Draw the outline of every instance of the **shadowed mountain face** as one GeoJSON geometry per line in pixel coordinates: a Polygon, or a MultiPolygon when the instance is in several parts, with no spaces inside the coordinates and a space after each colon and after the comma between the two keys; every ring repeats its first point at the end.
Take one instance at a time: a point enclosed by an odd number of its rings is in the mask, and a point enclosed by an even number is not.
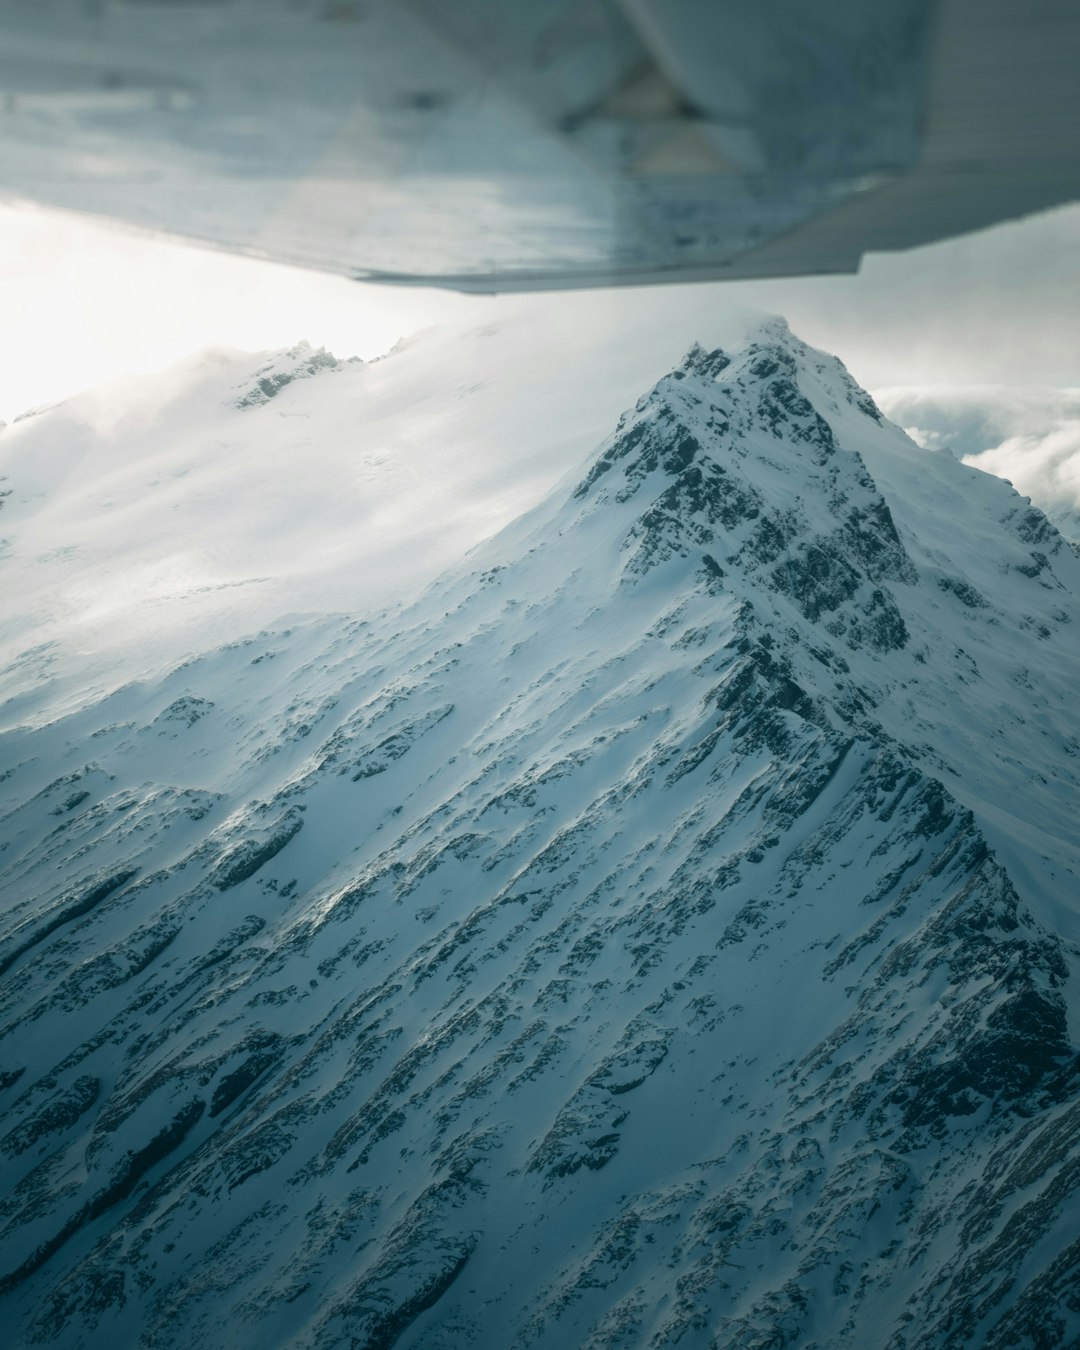
{"type": "Polygon", "coordinates": [[[695,349],[629,412],[586,470],[406,609],[365,622],[317,619],[235,643],[67,716],[7,733],[3,742],[0,1162],[3,1168],[0,1306],[19,1344],[457,1349],[1064,1346],[1080,1335],[1074,814],[1080,762],[1071,702],[1078,652],[1080,563],[1044,518],[1004,484],[912,446],[841,368],[772,322],[736,353],[695,349]]]}

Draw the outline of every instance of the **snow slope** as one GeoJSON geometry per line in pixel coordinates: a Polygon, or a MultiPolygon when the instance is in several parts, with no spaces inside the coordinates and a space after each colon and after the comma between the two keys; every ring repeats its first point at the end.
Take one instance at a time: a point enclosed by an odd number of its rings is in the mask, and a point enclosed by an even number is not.
{"type": "MultiPolygon", "coordinates": [[[[46,689],[7,704],[0,786],[2,1158],[0,1301],[19,1345],[479,1347],[998,1347],[1071,1345],[1080,1333],[1076,804],[1080,758],[1074,703],[1080,643],[1080,562],[1045,518],[1004,483],[909,442],[835,362],[769,321],[728,351],[695,346],[628,411],[598,451],[537,505],[403,606],[362,619],[308,618],[272,628],[50,711],[46,689]]],[[[372,371],[343,367],[288,385],[253,415],[372,371]]],[[[543,426],[513,422],[488,434],[521,437],[521,460],[542,476],[543,426]]]]}
{"type": "Polygon", "coordinates": [[[0,613],[0,669],[19,659],[19,668],[0,673],[0,694],[37,693],[48,679],[50,700],[83,695],[177,663],[197,648],[303,611],[367,613],[417,592],[467,551],[528,508],[607,435],[620,412],[682,355],[696,307],[709,331],[737,336],[742,319],[717,320],[706,303],[658,306],[656,325],[626,341],[626,306],[608,299],[568,327],[557,306],[524,308],[487,325],[479,303],[475,326],[425,330],[374,362],[334,361],[306,344],[279,353],[208,352],[159,375],[128,378],[20,419],[0,432],[0,557],[7,582],[0,613]]]}

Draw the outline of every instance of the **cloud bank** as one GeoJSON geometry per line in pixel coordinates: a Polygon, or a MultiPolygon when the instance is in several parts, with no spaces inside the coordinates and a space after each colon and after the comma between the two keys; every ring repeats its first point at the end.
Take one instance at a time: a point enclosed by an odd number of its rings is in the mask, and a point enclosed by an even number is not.
{"type": "Polygon", "coordinates": [[[874,391],[885,414],[927,448],[946,451],[967,464],[1006,479],[1042,509],[1074,544],[1080,544],[1080,388],[963,386],[925,389],[897,387],[874,391]]]}

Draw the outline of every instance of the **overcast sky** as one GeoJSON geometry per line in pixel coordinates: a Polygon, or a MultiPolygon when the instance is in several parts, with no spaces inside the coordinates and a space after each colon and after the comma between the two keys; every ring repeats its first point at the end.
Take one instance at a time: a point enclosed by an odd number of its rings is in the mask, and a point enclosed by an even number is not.
{"type": "MultiPolygon", "coordinates": [[[[0,283],[4,315],[0,328],[0,419],[130,371],[157,369],[212,344],[255,350],[287,346],[304,337],[341,355],[375,356],[416,328],[461,317],[484,316],[523,302],[518,298],[465,297],[444,292],[375,287],[151,237],[76,216],[16,205],[0,207],[0,283]]],[[[868,258],[858,276],[709,286],[718,307],[752,304],[786,316],[799,336],[838,353],[868,387],[1030,384],[1079,385],[1080,312],[1080,205],[925,249],[868,258]]],[[[562,306],[570,323],[579,306],[618,302],[630,322],[648,323],[651,306],[701,298],[702,287],[670,288],[667,296],[645,287],[608,300],[603,292],[546,296],[537,303],[562,306]]]]}

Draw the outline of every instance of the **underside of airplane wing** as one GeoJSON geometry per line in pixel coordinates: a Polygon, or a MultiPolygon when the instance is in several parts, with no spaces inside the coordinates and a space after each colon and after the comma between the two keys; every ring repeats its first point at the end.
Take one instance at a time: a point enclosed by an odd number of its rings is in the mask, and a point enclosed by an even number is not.
{"type": "Polygon", "coordinates": [[[856,271],[863,254],[928,243],[1080,198],[1080,6],[1062,0],[758,0],[752,6],[728,0],[0,0],[0,195],[84,212],[254,255],[355,277],[483,292],[856,271]]]}

